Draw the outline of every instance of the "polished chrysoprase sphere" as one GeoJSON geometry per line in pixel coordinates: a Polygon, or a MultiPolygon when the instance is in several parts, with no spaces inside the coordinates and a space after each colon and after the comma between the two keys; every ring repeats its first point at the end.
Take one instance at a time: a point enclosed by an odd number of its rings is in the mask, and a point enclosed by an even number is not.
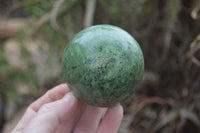
{"type": "Polygon", "coordinates": [[[122,29],[118,27],[110,25],[97,25],[85,29],[78,33],[70,42],[67,46],[63,58],[63,71],[65,80],[75,96],[83,101],[88,104],[96,106],[105,107],[114,105],[123,101],[130,97],[139,84],[142,78],[144,69],[144,63],[143,54],[139,45],[133,37],[128,33],[122,29]]]}

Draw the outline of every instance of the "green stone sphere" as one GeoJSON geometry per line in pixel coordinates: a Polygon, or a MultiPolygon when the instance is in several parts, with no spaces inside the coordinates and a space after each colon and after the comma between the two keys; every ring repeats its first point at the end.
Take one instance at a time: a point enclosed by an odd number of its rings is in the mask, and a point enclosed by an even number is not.
{"type": "Polygon", "coordinates": [[[83,101],[88,104],[101,107],[106,107],[114,105],[119,103],[125,100],[132,95],[135,90],[139,84],[142,78],[144,70],[144,61],[143,54],[139,45],[133,37],[128,33],[122,29],[118,27],[110,25],[97,25],[85,29],[78,33],[70,42],[67,46],[64,54],[62,68],[63,66],[63,73],[66,81],[69,87],[75,96],[83,101]]]}

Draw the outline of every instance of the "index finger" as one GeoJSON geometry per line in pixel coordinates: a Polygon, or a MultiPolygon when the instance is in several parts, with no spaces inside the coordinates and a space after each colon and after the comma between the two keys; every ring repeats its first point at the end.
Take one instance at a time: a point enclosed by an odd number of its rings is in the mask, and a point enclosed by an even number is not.
{"type": "Polygon", "coordinates": [[[41,97],[29,106],[29,108],[30,108],[36,112],[40,109],[41,106],[47,103],[53,102],[58,100],[62,98],[64,95],[70,91],[67,85],[68,84],[63,84],[59,85],[48,91],[41,97]]]}
{"type": "Polygon", "coordinates": [[[18,132],[16,131],[22,131],[25,126],[35,117],[37,113],[41,106],[47,103],[53,102],[58,100],[62,98],[64,95],[70,91],[67,85],[68,84],[63,84],[59,85],[50,90],[37,100],[29,106],[21,120],[19,121],[17,125],[13,131],[16,132],[14,131],[18,132]]]}

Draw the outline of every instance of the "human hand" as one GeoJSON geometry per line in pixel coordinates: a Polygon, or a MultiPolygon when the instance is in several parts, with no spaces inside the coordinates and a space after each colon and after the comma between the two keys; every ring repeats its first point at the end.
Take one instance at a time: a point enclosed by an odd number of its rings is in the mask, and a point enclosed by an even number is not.
{"type": "Polygon", "coordinates": [[[100,121],[102,114],[106,109],[106,108],[95,107],[90,105],[86,105],[85,109],[83,111],[81,116],[79,116],[82,108],[83,107],[83,103],[74,97],[70,91],[66,84],[61,84],[50,90],[44,95],[37,100],[29,106],[24,115],[19,122],[15,128],[11,133],[71,133],[73,130],[73,133],[117,133],[120,124],[123,116],[123,109],[120,104],[113,107],[108,108],[100,124],[100,121]]]}

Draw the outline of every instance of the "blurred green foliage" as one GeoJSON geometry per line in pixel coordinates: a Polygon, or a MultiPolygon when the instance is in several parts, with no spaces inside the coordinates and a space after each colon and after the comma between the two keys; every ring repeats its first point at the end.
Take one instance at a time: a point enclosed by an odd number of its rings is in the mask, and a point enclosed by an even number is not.
{"type": "Polygon", "coordinates": [[[32,18],[37,19],[41,17],[51,10],[51,9],[53,6],[53,1],[51,0],[44,0],[44,1],[33,4],[32,4],[25,6],[25,11],[27,12],[28,16],[32,18]]]}
{"type": "MultiPolygon", "coordinates": [[[[197,46],[200,44],[198,38],[200,26],[200,19],[191,17],[191,12],[200,5],[199,0],[105,0],[97,0],[94,18],[94,24],[111,24],[116,25],[126,30],[135,37],[140,44],[144,53],[146,74],[143,83],[133,97],[127,104],[125,119],[132,120],[127,123],[127,128],[133,129],[139,132],[149,132],[149,130],[154,128],[162,122],[158,132],[180,132],[184,133],[189,132],[198,132],[195,124],[188,124],[188,120],[182,120],[180,114],[184,114],[185,109],[188,108],[187,116],[181,115],[191,121],[197,121],[193,118],[199,118],[200,114],[199,99],[199,88],[200,70],[198,65],[192,62],[191,49],[191,43],[197,46]],[[142,101],[137,103],[138,97],[141,97],[141,95],[145,97],[149,103],[136,114],[132,119],[132,113],[138,108],[133,108],[129,113],[127,110],[134,105],[141,105],[142,101]],[[157,102],[162,105],[155,105],[148,101],[150,97],[161,97],[157,102]],[[166,106],[166,97],[170,99],[170,104],[166,106]],[[179,116],[176,115],[178,109],[179,111],[179,116]]],[[[64,0],[57,11],[53,12],[59,0],[27,0],[29,1],[13,0],[19,3],[17,10],[21,10],[25,13],[28,24],[14,37],[9,39],[15,42],[9,47],[5,47],[8,45],[7,41],[0,41],[0,92],[4,94],[8,100],[24,98],[22,96],[35,97],[39,96],[53,86],[66,81],[62,78],[61,65],[63,52],[67,44],[77,32],[84,28],[83,23],[85,14],[86,0],[64,0]],[[9,53],[13,48],[16,53],[21,53],[15,58],[22,64],[13,64],[8,58],[9,53]],[[24,90],[29,92],[23,92],[24,90]]],[[[199,59],[198,49],[197,52],[193,54],[199,59]]],[[[10,59],[16,57],[11,55],[10,59]]]]}

